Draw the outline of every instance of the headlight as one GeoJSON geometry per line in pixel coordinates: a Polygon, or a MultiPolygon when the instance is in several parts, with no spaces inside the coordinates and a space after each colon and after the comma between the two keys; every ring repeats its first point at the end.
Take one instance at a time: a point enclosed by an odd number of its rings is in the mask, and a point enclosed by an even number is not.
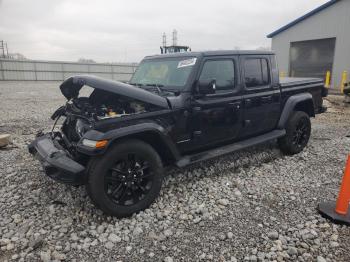
{"type": "Polygon", "coordinates": [[[80,137],[82,137],[87,130],[89,129],[89,125],[85,121],[81,119],[77,119],[75,128],[76,132],[79,136],[80,137]]]}
{"type": "Polygon", "coordinates": [[[104,140],[96,141],[87,139],[83,139],[82,142],[83,145],[87,147],[94,148],[103,148],[107,145],[108,141],[109,140],[104,140]]]}

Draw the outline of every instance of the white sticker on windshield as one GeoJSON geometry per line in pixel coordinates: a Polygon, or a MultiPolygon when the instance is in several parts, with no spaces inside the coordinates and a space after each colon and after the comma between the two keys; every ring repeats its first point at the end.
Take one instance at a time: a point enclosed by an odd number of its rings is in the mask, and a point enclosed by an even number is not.
{"type": "Polygon", "coordinates": [[[192,59],[188,59],[180,61],[179,62],[177,68],[187,67],[189,66],[193,66],[196,62],[197,58],[190,58],[192,59]]]}

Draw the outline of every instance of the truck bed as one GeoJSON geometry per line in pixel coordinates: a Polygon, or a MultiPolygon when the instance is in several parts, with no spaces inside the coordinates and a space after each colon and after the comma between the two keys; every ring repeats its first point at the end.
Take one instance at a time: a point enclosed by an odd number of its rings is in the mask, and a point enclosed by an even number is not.
{"type": "Polygon", "coordinates": [[[323,84],[323,79],[317,78],[306,78],[290,77],[286,77],[284,78],[280,78],[280,81],[281,87],[285,87],[301,85],[309,84],[313,84],[315,83],[324,85],[323,84]]]}
{"type": "Polygon", "coordinates": [[[282,100],[282,108],[289,97],[293,95],[301,93],[306,92],[311,94],[313,98],[315,113],[322,113],[325,109],[323,106],[323,101],[322,97],[327,96],[327,90],[324,86],[324,82],[323,79],[317,78],[305,78],[287,77],[280,79],[281,94],[282,100]]]}

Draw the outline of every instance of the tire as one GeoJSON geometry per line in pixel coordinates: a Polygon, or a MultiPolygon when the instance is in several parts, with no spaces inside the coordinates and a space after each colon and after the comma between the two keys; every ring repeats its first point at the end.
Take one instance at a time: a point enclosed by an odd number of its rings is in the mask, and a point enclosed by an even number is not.
{"type": "Polygon", "coordinates": [[[283,137],[278,139],[278,144],[282,152],[286,154],[291,155],[296,154],[302,151],[306,146],[309,140],[311,132],[311,122],[308,114],[304,112],[300,111],[294,111],[291,115],[286,125],[286,135],[283,137]]]}
{"type": "Polygon", "coordinates": [[[88,180],[86,186],[87,192],[93,203],[106,214],[118,217],[126,217],[145,209],[150,206],[159,194],[161,188],[163,177],[163,167],[162,162],[157,152],[148,144],[140,140],[131,140],[131,139],[116,144],[106,152],[104,156],[91,160],[90,167],[88,173],[88,180]]]}

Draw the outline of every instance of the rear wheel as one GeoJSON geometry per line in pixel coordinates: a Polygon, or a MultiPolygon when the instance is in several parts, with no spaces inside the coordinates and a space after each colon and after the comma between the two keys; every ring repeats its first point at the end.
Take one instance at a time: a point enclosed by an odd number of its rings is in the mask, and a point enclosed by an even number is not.
{"type": "Polygon", "coordinates": [[[128,140],[115,145],[101,158],[92,160],[91,166],[88,176],[87,191],[94,204],[107,214],[119,217],[125,217],[145,209],[153,202],[160,192],[163,175],[163,168],[161,160],[158,154],[150,145],[138,140],[128,140]]]}
{"type": "Polygon", "coordinates": [[[278,143],[280,148],[284,153],[289,154],[295,154],[301,152],[306,146],[309,140],[311,132],[311,122],[308,114],[304,112],[300,111],[294,111],[290,117],[287,123],[286,130],[286,135],[283,137],[278,139],[278,143]]]}

